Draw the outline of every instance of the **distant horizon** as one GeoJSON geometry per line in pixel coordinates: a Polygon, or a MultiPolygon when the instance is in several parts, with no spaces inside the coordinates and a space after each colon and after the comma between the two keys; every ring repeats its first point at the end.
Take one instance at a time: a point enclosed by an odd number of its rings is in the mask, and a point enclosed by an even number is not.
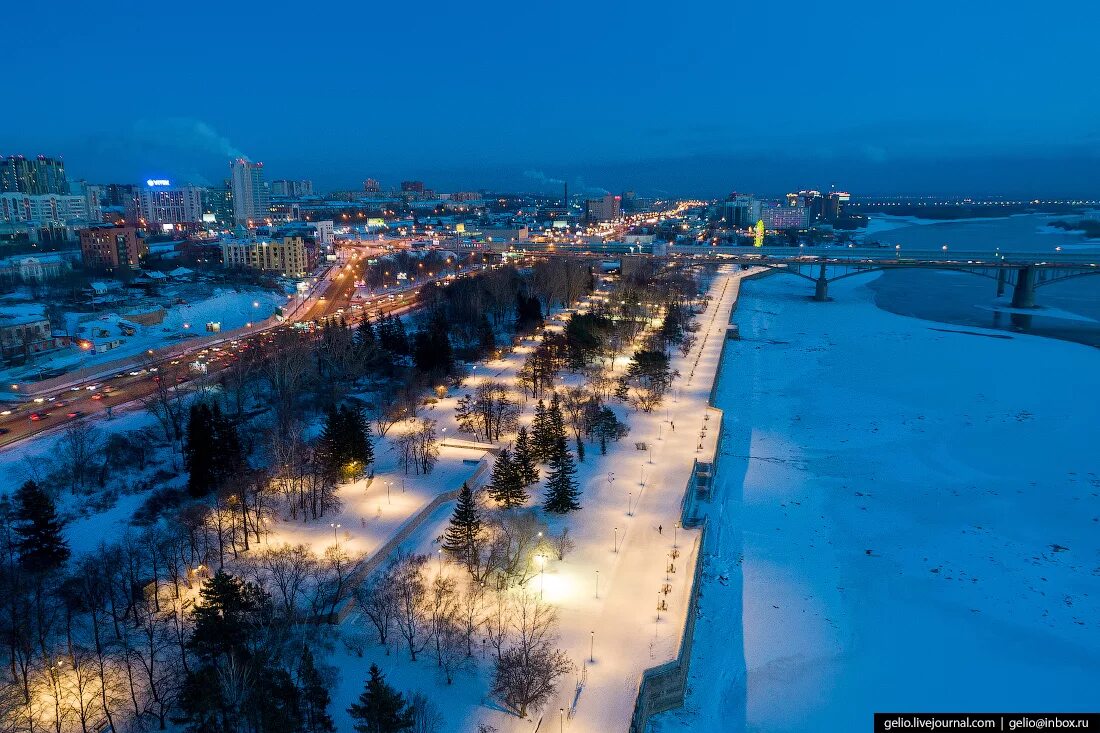
{"type": "MultiPolygon", "coordinates": [[[[733,182],[725,188],[712,184],[705,190],[686,190],[685,175],[674,176],[683,184],[672,191],[652,185],[591,186],[587,175],[574,175],[568,182],[571,196],[587,196],[634,191],[641,197],[718,199],[734,192],[750,193],[763,197],[780,197],[799,190],[846,191],[856,198],[936,198],[949,199],[976,198],[1029,200],[1054,199],[1100,200],[1100,188],[1092,183],[1093,192],[1064,185],[1056,186],[1057,190],[1024,189],[1017,184],[1006,184],[1001,190],[952,188],[946,184],[940,187],[886,189],[880,186],[865,190],[841,182],[793,184],[787,187],[771,185],[766,187],[733,182]]],[[[319,194],[362,190],[363,181],[370,177],[378,180],[383,190],[397,189],[402,181],[419,180],[428,188],[441,193],[469,191],[549,196],[561,195],[565,173],[556,170],[558,177],[546,175],[545,170],[553,167],[531,168],[518,172],[506,170],[480,175],[455,170],[437,171],[418,171],[404,175],[397,172],[367,173],[358,178],[334,181],[331,175],[315,175],[296,166],[293,173],[284,173],[266,159],[241,156],[265,164],[265,181],[288,180],[310,180],[319,194]]],[[[150,179],[170,179],[174,185],[218,186],[228,177],[230,158],[225,159],[225,174],[219,178],[212,169],[206,174],[175,174],[182,166],[144,166],[143,171],[127,175],[121,173],[100,175],[86,173],[83,167],[74,168],[74,157],[78,162],[81,156],[32,151],[0,151],[0,156],[21,155],[29,158],[41,155],[65,162],[67,178],[72,182],[83,180],[93,184],[141,184],[150,179]]],[[[1075,161],[1063,161],[1060,165],[1076,163],[1091,173],[1093,161],[1082,158],[1075,161]]],[[[641,163],[632,164],[611,164],[616,168],[647,167],[641,163]]],[[[1020,165],[1022,161],[1000,161],[1005,165],[1020,165]]],[[[599,171],[602,166],[592,166],[582,169],[599,171]]],[[[327,167],[319,162],[317,171],[327,167]]],[[[661,161],[661,168],[671,161],[661,161]]]]}

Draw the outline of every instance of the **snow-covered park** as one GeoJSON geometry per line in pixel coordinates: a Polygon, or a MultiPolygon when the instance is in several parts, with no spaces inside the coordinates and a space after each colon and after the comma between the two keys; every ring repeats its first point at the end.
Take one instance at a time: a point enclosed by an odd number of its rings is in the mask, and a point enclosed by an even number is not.
{"type": "Polygon", "coordinates": [[[931,323],[879,311],[862,277],[836,284],[830,303],[811,303],[795,278],[773,277],[746,284],[736,316],[743,340],[728,344],[715,404],[726,412],[715,498],[708,509],[711,525],[686,706],[657,718],[653,731],[743,731],[868,730],[875,711],[1095,710],[1100,682],[1100,460],[1095,448],[1100,353],[1080,344],[931,323]]]}

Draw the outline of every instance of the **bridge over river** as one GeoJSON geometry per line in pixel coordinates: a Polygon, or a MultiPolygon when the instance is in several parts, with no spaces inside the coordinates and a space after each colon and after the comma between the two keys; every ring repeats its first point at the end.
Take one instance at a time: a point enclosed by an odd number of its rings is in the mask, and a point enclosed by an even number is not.
{"type": "Polygon", "coordinates": [[[1008,287],[1012,288],[1012,308],[1034,308],[1036,289],[1061,281],[1100,274],[1100,252],[983,252],[953,251],[948,249],[911,251],[902,248],[782,247],[668,246],[669,257],[766,267],[814,282],[814,300],[827,301],[829,283],[866,273],[894,269],[925,269],[963,272],[995,280],[998,296],[1003,295],[1008,287]]]}

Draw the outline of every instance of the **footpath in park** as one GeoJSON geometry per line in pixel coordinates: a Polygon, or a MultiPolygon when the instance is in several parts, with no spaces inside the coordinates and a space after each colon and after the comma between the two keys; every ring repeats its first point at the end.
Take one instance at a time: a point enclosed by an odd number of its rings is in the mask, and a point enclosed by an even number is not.
{"type": "Polygon", "coordinates": [[[586,576],[570,579],[584,590],[562,604],[562,643],[581,663],[583,680],[579,693],[569,681],[562,685],[558,698],[544,712],[544,716],[560,717],[562,707],[568,719],[551,721],[576,732],[628,731],[644,670],[676,658],[681,643],[701,534],[700,530],[676,529],[695,459],[710,461],[719,432],[715,424],[701,436],[732,310],[736,304],[740,281],[754,272],[722,269],[711,283],[709,306],[698,318],[697,344],[687,356],[676,355],[672,367],[680,372],[665,403],[650,413],[636,412],[630,417],[631,434],[606,468],[616,474],[612,483],[603,475],[586,477],[584,521],[577,529],[578,551],[569,566],[587,568],[586,576]],[[594,571],[600,571],[600,598],[594,598],[594,571]],[[614,528],[618,528],[619,552],[613,552],[614,528]],[[652,464],[649,452],[637,450],[637,442],[652,448],[652,464]],[[627,514],[627,500],[632,500],[632,514],[627,514]],[[674,560],[669,556],[675,548],[680,556],[674,560]],[[658,614],[659,599],[665,606],[658,614]]]}

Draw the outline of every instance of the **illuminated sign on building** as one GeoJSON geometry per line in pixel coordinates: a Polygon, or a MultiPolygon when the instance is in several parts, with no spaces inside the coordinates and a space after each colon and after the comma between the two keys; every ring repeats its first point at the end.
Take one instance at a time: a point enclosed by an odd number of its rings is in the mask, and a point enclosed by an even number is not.
{"type": "Polygon", "coordinates": [[[146,182],[148,186],[152,187],[159,186],[169,186],[171,182],[167,179],[148,179],[146,182]]]}

